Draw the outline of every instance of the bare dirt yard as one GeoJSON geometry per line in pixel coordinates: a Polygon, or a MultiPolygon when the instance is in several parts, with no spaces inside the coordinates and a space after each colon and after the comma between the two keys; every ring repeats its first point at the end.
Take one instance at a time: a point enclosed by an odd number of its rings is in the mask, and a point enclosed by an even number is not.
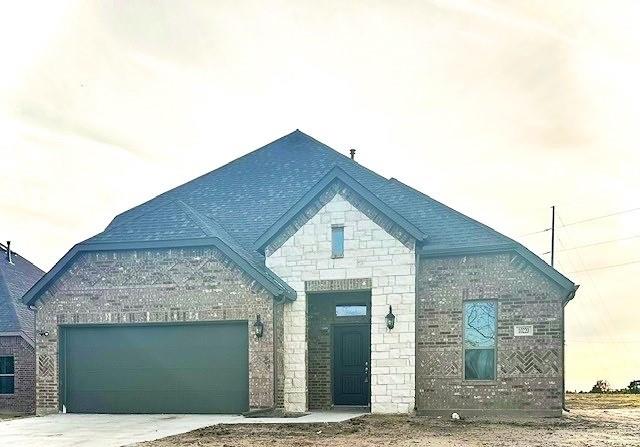
{"type": "Polygon", "coordinates": [[[567,394],[566,401],[568,409],[610,409],[633,408],[640,409],[640,394],[567,394]]]}
{"type": "Polygon", "coordinates": [[[20,417],[24,417],[25,416],[13,414],[6,414],[0,413],[0,421],[5,420],[15,419],[20,417]]]}
{"type": "Polygon", "coordinates": [[[286,447],[318,446],[349,447],[380,446],[409,447],[498,446],[518,447],[621,446],[640,446],[640,396],[616,396],[570,395],[566,404],[573,409],[562,418],[506,420],[473,420],[451,421],[437,418],[369,415],[342,423],[331,424],[225,425],[214,426],[142,444],[146,447],[194,446],[244,447],[253,446],[286,447]]]}

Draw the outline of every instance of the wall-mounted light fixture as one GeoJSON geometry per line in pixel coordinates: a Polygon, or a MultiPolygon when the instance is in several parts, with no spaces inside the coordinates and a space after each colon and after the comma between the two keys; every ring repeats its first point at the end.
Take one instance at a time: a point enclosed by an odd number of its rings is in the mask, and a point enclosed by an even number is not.
{"type": "Polygon", "coordinates": [[[385,319],[386,325],[389,330],[393,329],[395,324],[395,316],[392,312],[392,307],[390,304],[389,308],[389,312],[386,316],[385,319]]]}
{"type": "Polygon", "coordinates": [[[49,332],[48,331],[44,331],[39,333],[40,335],[45,337],[49,336],[49,332]]]}
{"type": "Polygon", "coordinates": [[[259,314],[256,317],[256,321],[253,326],[254,330],[254,332],[257,338],[261,338],[263,335],[264,329],[264,325],[259,314]]]}

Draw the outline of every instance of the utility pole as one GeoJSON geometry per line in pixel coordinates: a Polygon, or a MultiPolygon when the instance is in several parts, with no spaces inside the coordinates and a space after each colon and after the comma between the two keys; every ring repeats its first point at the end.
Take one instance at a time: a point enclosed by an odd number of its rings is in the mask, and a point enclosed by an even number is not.
{"type": "Polygon", "coordinates": [[[555,238],[555,205],[551,207],[552,211],[551,233],[551,265],[553,268],[554,264],[554,258],[555,238]]]}

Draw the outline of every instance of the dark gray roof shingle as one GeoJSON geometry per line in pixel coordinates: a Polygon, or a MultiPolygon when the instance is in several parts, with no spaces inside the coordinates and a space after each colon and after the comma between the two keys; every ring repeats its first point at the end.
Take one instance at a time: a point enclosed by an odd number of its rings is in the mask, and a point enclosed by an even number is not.
{"type": "Polygon", "coordinates": [[[34,314],[21,300],[22,296],[41,278],[44,272],[17,253],[12,252],[12,264],[8,260],[6,246],[0,244],[0,333],[22,333],[30,339],[34,340],[34,314]]]}
{"type": "MultiPolygon", "coordinates": [[[[133,222],[140,215],[177,199],[182,200],[198,213],[216,221],[224,228],[245,248],[250,249],[255,241],[282,215],[288,210],[334,167],[339,167],[426,234],[428,245],[465,247],[508,241],[509,239],[488,227],[393,179],[389,180],[375,173],[309,136],[297,130],[220,168],[158,196],[153,199],[117,216],[107,228],[105,234],[127,222],[133,222]]],[[[174,237],[181,237],[179,226],[174,237]]]]}

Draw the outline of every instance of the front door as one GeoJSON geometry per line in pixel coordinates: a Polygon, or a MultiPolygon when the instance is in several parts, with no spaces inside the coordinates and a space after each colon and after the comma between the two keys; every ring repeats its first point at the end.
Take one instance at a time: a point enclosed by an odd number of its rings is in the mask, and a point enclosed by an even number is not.
{"type": "Polygon", "coordinates": [[[370,398],[369,368],[370,360],[370,325],[364,324],[355,324],[353,325],[335,325],[333,341],[333,383],[334,405],[368,406],[370,398]]]}

